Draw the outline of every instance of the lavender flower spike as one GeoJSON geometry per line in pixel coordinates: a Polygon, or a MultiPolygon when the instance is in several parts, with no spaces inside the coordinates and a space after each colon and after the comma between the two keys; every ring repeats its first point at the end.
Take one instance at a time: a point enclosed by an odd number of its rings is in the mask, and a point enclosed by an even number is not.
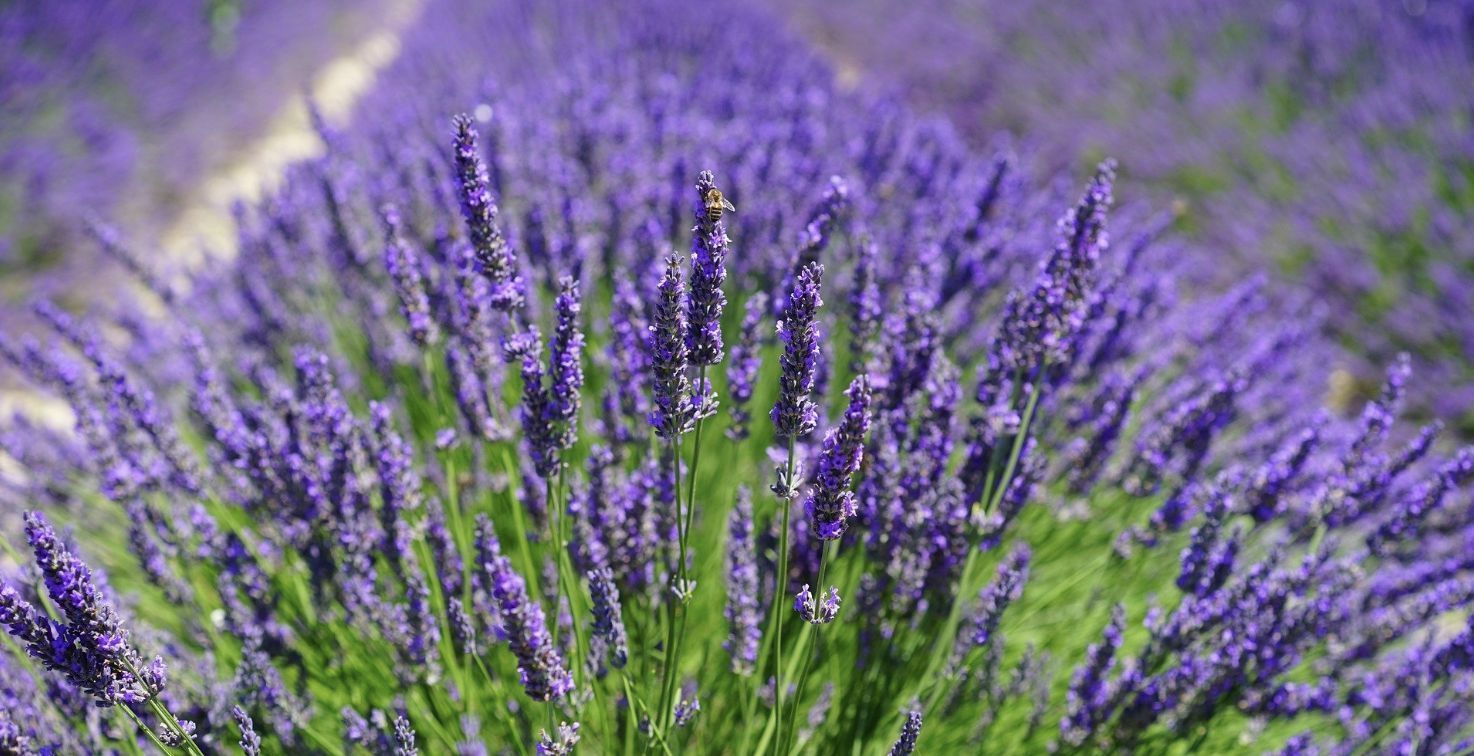
{"type": "Polygon", "coordinates": [[[16,756],[35,756],[39,753],[36,749],[32,740],[21,727],[12,720],[12,716],[9,711],[0,710],[0,753],[9,754],[16,756]]]}
{"type": "Polygon", "coordinates": [[[899,738],[893,745],[889,752],[889,756],[910,756],[915,750],[916,745],[922,726],[922,712],[916,707],[906,713],[906,720],[903,724],[899,738]]]}
{"type": "Polygon", "coordinates": [[[419,751],[416,744],[416,733],[408,719],[403,713],[396,717],[393,725],[395,742],[394,756],[419,756],[419,751]]]}
{"type": "Polygon", "coordinates": [[[120,703],[138,703],[159,692],[164,684],[164,671],[161,659],[143,668],[113,607],[104,600],[87,566],[69,552],[48,523],[36,512],[25,514],[25,531],[48,593],[66,623],[51,620],[22,599],[8,586],[0,590],[0,621],[44,665],[65,675],[72,682],[107,707],[120,703]]]}
{"type": "Polygon", "coordinates": [[[497,223],[498,208],[490,193],[486,168],[480,155],[474,121],[470,116],[460,115],[453,119],[455,164],[462,210],[481,272],[493,285],[493,304],[503,311],[521,308],[524,302],[523,281],[517,273],[516,257],[497,223]]]}
{"type": "Polygon", "coordinates": [[[880,330],[884,304],[877,281],[876,258],[877,254],[874,241],[867,236],[859,242],[853,280],[848,297],[851,362],[852,372],[865,372],[876,349],[875,339],[880,330]]]}
{"type": "Polygon", "coordinates": [[[0,625],[4,625],[8,633],[23,645],[30,654],[45,661],[49,640],[46,633],[47,626],[44,616],[35,607],[25,600],[15,588],[8,584],[0,584],[0,625]]]}
{"type": "Polygon", "coordinates": [[[970,640],[975,647],[986,646],[994,636],[1003,614],[1009,605],[1021,597],[1028,578],[1031,552],[1026,544],[1018,544],[999,567],[996,579],[981,591],[979,598],[979,607],[971,622],[970,640]]]}
{"type": "Polygon", "coordinates": [[[524,579],[515,572],[509,559],[501,554],[488,518],[480,516],[477,523],[477,541],[486,551],[481,558],[509,643],[518,660],[520,680],[530,698],[539,701],[549,701],[561,699],[574,689],[573,677],[567,672],[549,633],[542,609],[529,598],[524,579]]]}
{"type": "Polygon", "coordinates": [[[245,756],[259,756],[261,749],[261,739],[254,727],[253,721],[249,714],[239,706],[232,707],[231,713],[241,732],[241,737],[239,744],[245,756]]]}
{"type": "Polygon", "coordinates": [[[543,378],[541,337],[535,326],[529,325],[526,329],[507,338],[502,346],[508,363],[515,362],[519,367],[523,385],[523,395],[518,414],[525,441],[538,476],[545,479],[556,473],[561,463],[558,431],[554,419],[556,413],[551,407],[551,399],[543,378]]]}
{"type": "Polygon", "coordinates": [[[580,396],[584,380],[582,361],[585,340],[580,323],[582,304],[577,280],[570,276],[565,276],[559,280],[559,292],[555,301],[556,325],[550,344],[549,386],[547,408],[550,414],[549,421],[555,425],[558,448],[565,451],[576,443],[578,414],[581,404],[580,396]]]}
{"type": "Polygon", "coordinates": [[[778,334],[785,347],[781,359],[780,394],[770,415],[775,426],[776,438],[781,441],[792,441],[813,431],[817,424],[817,409],[811,395],[814,388],[819,336],[816,312],[821,305],[820,286],[824,268],[818,262],[809,262],[798,271],[783,320],[778,323],[778,334]]]}
{"type": "Polygon", "coordinates": [[[608,643],[609,665],[619,670],[626,665],[628,654],[628,644],[626,630],[621,613],[620,596],[613,571],[608,567],[600,567],[588,572],[589,585],[593,601],[593,628],[595,635],[604,639],[608,643]]]}
{"type": "Polygon", "coordinates": [[[738,340],[733,346],[728,369],[728,384],[731,395],[731,421],[726,433],[734,441],[744,440],[749,435],[750,413],[748,405],[752,398],[761,362],[760,355],[763,339],[761,324],[768,307],[768,296],[758,291],[748,299],[740,328],[738,340]]]}
{"type": "Polygon", "coordinates": [[[688,323],[686,341],[690,362],[697,367],[720,363],[724,355],[721,328],[721,316],[727,300],[722,286],[726,278],[726,259],[729,243],[720,210],[712,211],[708,209],[715,197],[720,209],[721,195],[710,171],[701,171],[697,180],[696,225],[693,229],[691,260],[692,267],[687,305],[688,323]]]}
{"type": "Polygon", "coordinates": [[[671,255],[666,258],[666,270],[659,284],[659,297],[653,309],[649,343],[654,399],[654,405],[648,420],[661,438],[672,440],[689,431],[695,422],[688,371],[689,362],[685,336],[687,327],[682,311],[682,292],[679,256],[671,255]]]}
{"type": "Polygon", "coordinates": [[[411,340],[421,347],[434,343],[439,337],[438,327],[432,315],[418,259],[403,237],[399,210],[392,205],[386,205],[381,209],[386,239],[384,261],[400,303],[400,312],[408,323],[411,340]]]}
{"type": "Polygon", "coordinates": [[[409,446],[395,429],[389,407],[378,402],[370,402],[371,427],[375,450],[374,460],[380,483],[381,502],[380,517],[383,527],[387,554],[398,566],[410,551],[409,513],[420,508],[423,500],[422,484],[409,446]]]}
{"type": "Polygon", "coordinates": [[[1062,738],[1066,744],[1078,747],[1085,744],[1094,734],[1097,728],[1109,717],[1107,676],[1115,663],[1115,656],[1121,645],[1125,622],[1124,607],[1117,605],[1105,630],[1103,641],[1088,647],[1085,661],[1076,669],[1067,694],[1067,711],[1060,723],[1062,738]]]}
{"type": "Polygon", "coordinates": [[[868,376],[862,374],[854,379],[846,393],[849,398],[849,405],[839,426],[830,430],[824,440],[814,487],[806,504],[814,534],[821,540],[835,540],[843,537],[848,519],[856,515],[855,495],[851,488],[851,479],[859,470],[863,456],[863,448],[870,421],[869,410],[872,396],[868,376]]]}
{"type": "Polygon", "coordinates": [[[674,722],[677,727],[685,727],[692,722],[701,709],[700,702],[695,689],[694,681],[690,681],[682,690],[674,710],[674,722]]]}
{"type": "Polygon", "coordinates": [[[755,671],[761,636],[762,611],[759,596],[759,577],[756,546],[753,536],[752,492],[745,485],[738,488],[736,503],[728,519],[727,570],[727,602],[725,614],[730,634],[723,647],[731,655],[733,671],[740,675],[750,675],[755,671]]]}

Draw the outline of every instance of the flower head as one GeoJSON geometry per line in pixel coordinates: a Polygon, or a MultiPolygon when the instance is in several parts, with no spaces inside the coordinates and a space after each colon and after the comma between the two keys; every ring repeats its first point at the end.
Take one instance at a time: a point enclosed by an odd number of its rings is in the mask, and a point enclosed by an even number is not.
{"type": "Polygon", "coordinates": [[[818,354],[819,331],[816,312],[822,304],[820,286],[824,268],[815,261],[800,267],[782,319],[778,324],[778,333],[784,348],[780,361],[781,367],[779,396],[770,414],[778,440],[790,441],[812,432],[817,424],[817,408],[812,398],[818,354]]]}
{"type": "Polygon", "coordinates": [[[794,604],[794,611],[800,615],[805,621],[815,625],[828,624],[834,621],[838,616],[841,601],[837,588],[832,585],[822,599],[817,601],[814,595],[810,591],[808,584],[804,584],[802,588],[795,597],[794,604]]]}
{"type": "Polygon", "coordinates": [[[707,211],[707,202],[714,192],[720,197],[712,172],[704,171],[699,174],[696,184],[698,199],[696,206],[696,224],[693,230],[691,261],[692,270],[687,301],[687,348],[691,364],[697,366],[713,365],[720,362],[724,354],[720,320],[727,301],[722,286],[726,278],[726,258],[730,241],[721,214],[707,211]]]}
{"type": "Polygon", "coordinates": [[[683,297],[679,257],[667,256],[665,273],[660,282],[657,300],[654,305],[649,339],[650,367],[655,404],[649,415],[650,424],[662,438],[673,439],[689,431],[695,423],[695,413],[688,367],[690,363],[686,336],[688,326],[682,311],[683,297]]]}
{"type": "Polygon", "coordinates": [[[822,540],[836,540],[843,536],[849,519],[856,515],[855,495],[850,482],[860,468],[866,436],[870,425],[869,411],[871,399],[870,383],[867,376],[861,375],[855,378],[846,393],[849,398],[849,404],[839,426],[829,431],[824,440],[813,488],[806,503],[814,534],[822,540]]]}
{"type": "Polygon", "coordinates": [[[475,121],[468,115],[459,115],[454,120],[454,158],[462,212],[480,270],[492,285],[493,302],[498,309],[509,310],[520,308],[524,302],[524,284],[518,272],[515,254],[503,235],[498,222],[498,207],[488,187],[487,171],[480,154],[475,121]]]}

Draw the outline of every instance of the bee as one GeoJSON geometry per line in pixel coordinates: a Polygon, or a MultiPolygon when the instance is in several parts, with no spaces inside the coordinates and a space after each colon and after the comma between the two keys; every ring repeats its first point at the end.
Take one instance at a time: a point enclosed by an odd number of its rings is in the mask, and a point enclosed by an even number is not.
{"type": "Polygon", "coordinates": [[[720,221],[724,211],[736,213],[736,209],[718,188],[713,187],[707,191],[704,197],[704,207],[708,221],[714,223],[720,221]]]}

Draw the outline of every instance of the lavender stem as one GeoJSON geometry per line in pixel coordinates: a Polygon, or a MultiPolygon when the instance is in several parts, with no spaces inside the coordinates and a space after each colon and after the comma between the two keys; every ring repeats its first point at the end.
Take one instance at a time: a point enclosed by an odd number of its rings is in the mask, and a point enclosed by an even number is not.
{"type": "MultiPolygon", "coordinates": [[[[792,491],[783,497],[783,506],[773,611],[774,615],[772,633],[774,641],[774,680],[775,702],[772,718],[772,730],[781,733],[785,693],[783,681],[783,651],[782,638],[783,622],[787,606],[786,590],[789,556],[789,542],[791,525],[792,491]]],[[[792,481],[795,473],[796,461],[796,436],[790,436],[788,440],[785,480],[792,481]]],[[[760,742],[759,751],[764,746],[760,742]]]]}

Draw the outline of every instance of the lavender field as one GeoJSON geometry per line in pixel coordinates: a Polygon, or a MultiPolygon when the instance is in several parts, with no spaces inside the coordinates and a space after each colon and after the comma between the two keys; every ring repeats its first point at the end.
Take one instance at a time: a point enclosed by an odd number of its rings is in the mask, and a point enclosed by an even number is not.
{"type": "Polygon", "coordinates": [[[66,1],[0,6],[0,754],[1461,754],[1474,753],[1474,404],[1474,10],[1471,0],[1021,3],[950,0],[693,4],[662,0],[383,0],[371,3],[66,1]]]}

